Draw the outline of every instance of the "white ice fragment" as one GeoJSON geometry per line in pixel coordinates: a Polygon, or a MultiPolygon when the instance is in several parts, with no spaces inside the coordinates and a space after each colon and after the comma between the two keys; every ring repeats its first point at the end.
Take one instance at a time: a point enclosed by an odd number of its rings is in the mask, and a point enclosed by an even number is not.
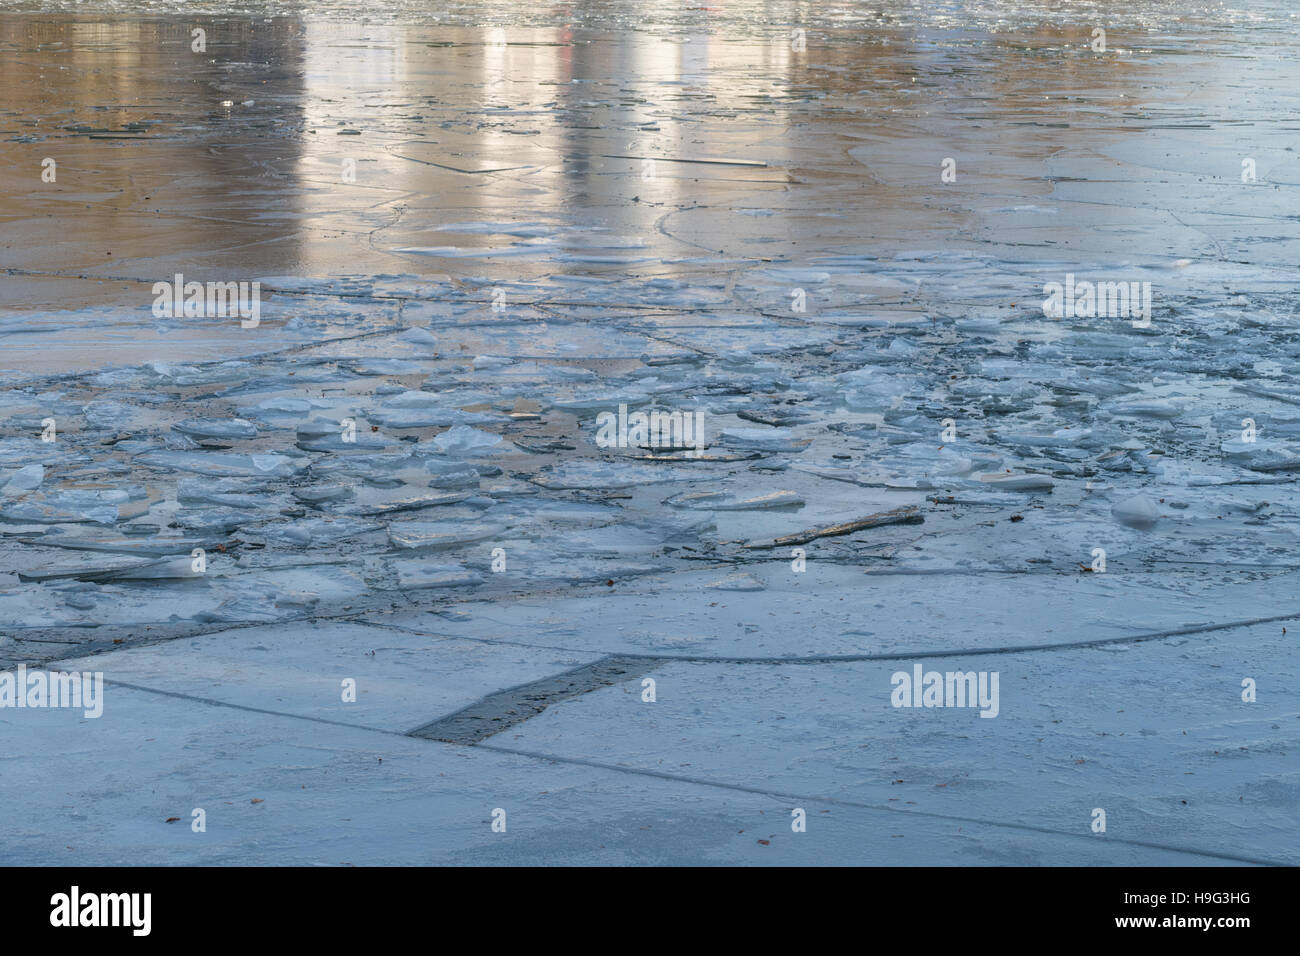
{"type": "Polygon", "coordinates": [[[267,544],[288,546],[298,549],[335,543],[382,528],[380,523],[350,517],[322,517],[295,520],[291,522],[270,523],[240,534],[267,544]]]}
{"type": "Polygon", "coordinates": [[[5,494],[18,494],[34,490],[40,486],[44,479],[44,465],[34,463],[22,467],[13,472],[8,476],[8,480],[3,482],[3,489],[5,494]]]}
{"type": "Polygon", "coordinates": [[[400,590],[408,590],[474,586],[483,583],[483,577],[457,564],[432,565],[422,561],[392,561],[392,566],[397,575],[400,590]]]}
{"type": "Polygon", "coordinates": [[[1159,509],[1152,499],[1142,494],[1116,503],[1112,508],[1112,516],[1123,525],[1142,530],[1149,530],[1154,527],[1160,517],[1159,509]]]}
{"type": "Polygon", "coordinates": [[[896,477],[888,479],[884,482],[884,487],[891,490],[934,490],[936,486],[930,479],[922,477],[896,477]]]}
{"type": "Polygon", "coordinates": [[[501,436],[465,425],[457,425],[432,439],[432,443],[441,453],[455,455],[471,455],[485,451],[501,443],[501,436]]]}
{"type": "Polygon", "coordinates": [[[244,419],[232,418],[201,417],[188,419],[175,423],[170,427],[176,432],[196,438],[233,439],[248,439],[257,437],[257,428],[255,424],[244,419]]]}
{"type": "Polygon", "coordinates": [[[390,524],[388,531],[390,541],[395,547],[410,550],[422,549],[435,550],[451,548],[498,536],[504,532],[503,526],[484,524],[480,522],[428,522],[410,521],[390,524]]]}
{"type": "Polygon", "coordinates": [[[1084,427],[1058,429],[1048,434],[1038,433],[1021,433],[998,436],[1004,441],[1010,444],[1016,444],[1039,447],[1078,447],[1080,443],[1086,441],[1092,434],[1092,430],[1084,427]]]}
{"type": "Polygon", "coordinates": [[[170,451],[155,450],[138,455],[134,460],[154,467],[209,475],[234,477],[251,476],[287,477],[305,468],[305,464],[297,465],[288,457],[271,454],[245,455],[204,452],[170,451]]]}
{"type": "Polygon", "coordinates": [[[346,499],[352,496],[354,492],[351,486],[334,484],[321,484],[295,490],[293,494],[296,499],[302,502],[310,504],[346,499]]]}
{"type": "Polygon", "coordinates": [[[544,467],[529,479],[544,488],[557,490],[582,489],[601,491],[617,490],[638,485],[647,485],[667,482],[698,479],[699,472],[691,468],[674,469],[663,465],[618,464],[587,460],[570,460],[552,467],[544,467]]]}
{"type": "Polygon", "coordinates": [[[768,428],[738,428],[722,429],[721,434],[722,441],[732,447],[771,451],[792,452],[801,451],[810,444],[810,439],[795,439],[788,429],[768,428]]]}
{"type": "Polygon", "coordinates": [[[831,274],[827,272],[811,269],[792,267],[782,267],[778,266],[765,269],[761,275],[782,283],[792,282],[799,283],[821,283],[830,280],[831,274]]]}
{"type": "Polygon", "coordinates": [[[1052,490],[1054,483],[1053,479],[1047,475],[1027,473],[987,473],[977,476],[981,482],[1006,490],[1029,491],[1052,490]]]}
{"type": "Polygon", "coordinates": [[[418,408],[379,409],[369,413],[369,419],[381,425],[396,429],[409,429],[463,425],[496,424],[508,423],[510,419],[506,416],[481,412],[470,412],[455,408],[422,407],[418,408]]]}
{"type": "Polygon", "coordinates": [[[278,397],[264,400],[254,407],[256,411],[266,413],[293,414],[304,414],[310,411],[314,404],[310,400],[285,397],[278,397]]]}
{"type": "Polygon", "coordinates": [[[384,408],[398,408],[402,409],[415,408],[430,408],[437,407],[442,400],[439,395],[429,391],[407,390],[391,396],[384,403],[384,408]]]}
{"type": "Polygon", "coordinates": [[[111,580],[120,580],[143,581],[148,580],[203,579],[203,574],[195,570],[193,559],[188,555],[183,557],[167,558],[114,572],[108,576],[111,580]]]}
{"type": "Polygon", "coordinates": [[[396,336],[397,339],[406,343],[415,345],[434,346],[438,343],[435,336],[425,328],[414,327],[408,329],[396,336]]]}
{"type": "Polygon", "coordinates": [[[778,491],[767,494],[741,498],[729,493],[707,492],[682,493],[666,499],[664,503],[676,507],[695,510],[713,510],[726,511],[759,510],[802,506],[806,503],[803,497],[791,491],[778,491]]]}
{"type": "Polygon", "coordinates": [[[1183,407],[1169,400],[1152,399],[1118,403],[1110,407],[1110,411],[1117,415],[1166,419],[1176,418],[1183,413],[1183,407]]]}
{"type": "Polygon", "coordinates": [[[257,515],[245,508],[215,508],[207,510],[182,512],[176,515],[175,524],[189,531],[200,534],[223,534],[233,530],[251,521],[257,520],[257,515]]]}
{"type": "Polygon", "coordinates": [[[292,468],[292,459],[285,456],[273,454],[253,454],[249,456],[256,472],[263,474],[270,474],[281,475],[286,468],[292,468]]]}
{"type": "Polygon", "coordinates": [[[265,499],[258,494],[265,492],[265,483],[257,481],[247,482],[241,479],[182,479],[177,484],[177,501],[191,503],[208,503],[234,508],[256,509],[264,506],[265,499]]]}
{"type": "Polygon", "coordinates": [[[421,374],[426,371],[426,366],[418,362],[400,359],[388,359],[376,358],[374,359],[362,359],[354,361],[350,364],[350,369],[357,374],[375,376],[385,375],[404,376],[421,374]]]}

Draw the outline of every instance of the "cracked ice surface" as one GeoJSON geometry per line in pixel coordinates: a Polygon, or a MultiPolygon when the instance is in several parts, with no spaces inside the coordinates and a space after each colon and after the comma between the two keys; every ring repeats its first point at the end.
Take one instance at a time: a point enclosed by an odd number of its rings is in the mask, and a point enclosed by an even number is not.
{"type": "MultiPolygon", "coordinates": [[[[1284,632],[1300,570],[1300,392],[1295,281],[1298,164],[1284,120],[1299,88],[1289,16],[1278,4],[1178,16],[1153,3],[1105,13],[1111,51],[1089,50],[1092,17],[976,3],[822,7],[738,4],[715,13],[612,3],[578,11],[390,3],[359,27],[343,5],[212,4],[209,57],[188,60],[188,26],[150,4],[119,3],[109,26],[79,16],[0,14],[5,238],[0,254],[0,661],[100,669],[117,684],[102,722],[0,720],[65,757],[123,745],[134,722],[176,722],[167,748],[211,748],[222,737],[192,711],[221,702],[231,735],[264,735],[246,766],[189,760],[178,779],[207,792],[223,774],[254,788],[294,750],[331,740],[306,777],[395,748],[409,759],[399,790],[454,745],[399,736],[482,700],[615,655],[645,660],[660,700],[642,702],[640,676],[561,700],[474,748],[482,773],[431,802],[434,814],[477,813],[567,774],[633,792],[592,803],[634,834],[690,792],[706,802],[681,842],[660,834],[609,842],[618,861],[756,860],[726,807],[818,805],[868,854],[847,856],[816,815],[807,835],[779,840],[795,862],[1300,862],[1293,692],[1300,659],[1284,632]],[[1000,718],[890,708],[890,676],[914,663],[1002,673],[1000,718]],[[153,283],[193,280],[260,282],[260,320],[154,316],[153,283]],[[1045,283],[1151,283],[1151,320],[1044,314],[1045,283]],[[701,415],[703,441],[601,447],[601,415],[621,409],[701,415]],[[889,810],[911,840],[863,836],[889,810]],[[336,701],[343,676],[365,689],[354,710],[336,701]],[[143,48],[176,49],[173,68],[139,58],[143,48]],[[1110,837],[1087,830],[1095,806],[1111,814],[1110,837]],[[57,183],[38,178],[45,155],[59,157],[57,183]],[[1242,678],[1259,682],[1259,702],[1241,702],[1242,678]]],[[[234,851],[156,843],[127,829],[86,845],[87,860],[221,861],[234,851]]],[[[18,856],[39,854],[40,808],[17,790],[0,789],[18,856]]],[[[600,862],[576,806],[546,837],[569,859],[600,862]]],[[[469,840],[430,848],[431,859],[546,859],[542,846],[503,851],[469,840]]],[[[365,837],[371,862],[416,862],[398,829],[365,837]]],[[[280,818],[235,823],[235,846],[253,850],[280,818]]],[[[302,859],[357,857],[361,834],[302,859]]]]}

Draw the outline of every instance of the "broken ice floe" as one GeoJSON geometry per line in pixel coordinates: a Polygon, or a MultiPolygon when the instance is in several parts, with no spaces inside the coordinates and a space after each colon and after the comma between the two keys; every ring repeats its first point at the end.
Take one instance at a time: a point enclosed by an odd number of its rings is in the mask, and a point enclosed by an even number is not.
{"type": "MultiPolygon", "coordinates": [[[[1162,560],[1231,554],[1245,532],[1267,550],[1298,528],[1293,490],[1300,477],[1300,389],[1282,365],[1256,380],[1241,376],[1218,331],[1225,321],[1206,303],[1221,275],[1181,273],[1206,288],[1183,304],[1203,321],[1204,341],[1154,322],[1149,330],[1052,325],[986,304],[1023,293],[1023,276],[988,257],[826,255],[814,263],[737,261],[734,285],[697,273],[633,277],[591,257],[639,258],[639,250],[565,240],[515,248],[604,272],[444,282],[411,276],[270,279],[299,344],[285,352],[222,361],[151,362],[0,391],[10,430],[0,438],[0,550],[35,575],[10,596],[33,600],[59,582],[81,588],[44,615],[94,622],[97,588],[113,588],[120,615],[209,621],[266,620],[405,587],[436,597],[471,589],[614,580],[701,561],[754,562],[795,541],[831,560],[901,568],[955,567],[964,548],[979,567],[1076,566],[1096,547],[1158,549],[1162,560]],[[623,406],[702,415],[705,448],[598,447],[596,418],[623,406]],[[166,558],[179,570],[198,548],[207,561],[192,602],[166,606],[166,558]],[[815,292],[807,313],[789,311],[792,282],[815,292]],[[932,303],[973,302],[966,311],[897,300],[925,287],[932,303]],[[42,421],[57,420],[57,441],[41,441],[42,421]],[[250,575],[291,573],[299,577],[272,585],[250,575]],[[120,555],[129,565],[95,564],[94,555],[120,555]],[[504,314],[491,308],[496,288],[510,300],[504,314]],[[1268,484],[1267,506],[1243,489],[1268,484]],[[1127,503],[1138,496],[1157,503],[1155,514],[1127,503]],[[884,523],[855,521],[913,507],[884,523]]],[[[1234,324],[1234,348],[1272,355],[1285,325],[1234,324]]]]}
{"type": "Polygon", "coordinates": [[[788,491],[779,491],[761,495],[742,497],[722,492],[695,492],[671,496],[664,503],[680,508],[703,510],[743,511],[798,507],[805,505],[805,500],[796,493],[788,491]]]}

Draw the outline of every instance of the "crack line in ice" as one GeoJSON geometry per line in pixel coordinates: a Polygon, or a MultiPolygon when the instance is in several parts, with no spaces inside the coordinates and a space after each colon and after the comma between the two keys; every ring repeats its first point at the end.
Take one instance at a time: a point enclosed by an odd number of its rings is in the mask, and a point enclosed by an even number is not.
{"type": "MultiPolygon", "coordinates": [[[[713,780],[579,758],[573,758],[488,744],[476,744],[475,748],[560,763],[641,775],[682,783],[686,783],[794,801],[792,807],[805,803],[821,803],[868,811],[882,811],[976,824],[993,827],[1041,833],[1078,840],[1098,840],[1097,834],[1086,834],[1023,823],[1008,822],[857,802],[837,798],[795,794],[713,780]]],[[[1264,866],[1286,866],[1290,864],[1269,860],[1112,836],[1108,834],[1103,838],[1110,842],[1264,866]]]]}
{"type": "MultiPolygon", "coordinates": [[[[888,812],[976,824],[998,828],[1040,833],[1073,839],[1096,840],[1098,836],[1027,824],[945,814],[850,801],[839,798],[794,794],[738,784],[578,758],[573,758],[482,743],[468,744],[429,740],[450,746],[489,751],[537,760],[655,778],[677,783],[747,793],[800,803],[819,803],[873,812],[888,812]]],[[[409,733],[238,704],[109,679],[105,679],[104,684],[176,699],[248,712],[406,738],[411,737],[409,733]]],[[[1265,866],[1288,865],[1277,861],[1117,837],[1107,835],[1106,840],[1127,845],[1265,866]]]]}
{"type": "MultiPolygon", "coordinates": [[[[1299,619],[1300,611],[1262,618],[1190,626],[1172,630],[1064,643],[1035,645],[900,651],[875,654],[819,655],[800,657],[756,657],[693,655],[666,653],[653,654],[624,651],[610,654],[593,664],[616,658],[671,662],[782,665],[800,665],[830,663],[845,663],[1009,654],[1078,649],[1124,644],[1132,644],[1299,619]]],[[[357,622],[416,635],[470,641],[483,644],[515,646],[572,653],[592,653],[592,648],[537,644],[512,640],[480,638],[470,635],[433,634],[415,629],[359,618],[357,622]]]]}

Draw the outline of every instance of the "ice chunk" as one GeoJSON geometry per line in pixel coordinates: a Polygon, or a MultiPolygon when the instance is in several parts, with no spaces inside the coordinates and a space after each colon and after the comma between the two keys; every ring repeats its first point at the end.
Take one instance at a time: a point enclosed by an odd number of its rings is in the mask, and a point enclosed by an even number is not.
{"type": "Polygon", "coordinates": [[[142,536],[124,537],[117,531],[79,528],[75,530],[55,530],[36,539],[23,539],[25,543],[38,543],[43,547],[56,547],[75,550],[154,556],[188,554],[196,547],[208,549],[214,547],[220,539],[213,537],[194,537],[142,536]]]}
{"type": "Polygon", "coordinates": [[[354,496],[354,491],[351,486],[334,484],[322,484],[304,488],[298,489],[293,492],[294,497],[300,501],[313,505],[325,502],[343,500],[354,496]]]}
{"type": "Polygon", "coordinates": [[[465,425],[457,425],[433,438],[431,444],[441,452],[448,455],[467,456],[482,453],[500,444],[503,440],[501,436],[465,425]]]}
{"type": "Polygon", "coordinates": [[[5,476],[0,476],[0,482],[6,495],[19,494],[35,490],[43,483],[45,472],[44,467],[40,464],[29,464],[5,476]]]}
{"type": "Polygon", "coordinates": [[[676,495],[666,499],[665,503],[676,507],[699,510],[718,510],[727,511],[760,510],[801,506],[805,504],[804,498],[792,491],[778,491],[767,494],[748,497],[741,497],[721,492],[698,492],[676,495]]]}
{"type": "Polygon", "coordinates": [[[471,494],[467,492],[457,492],[455,493],[424,495],[389,502],[357,510],[358,514],[373,516],[392,514],[401,512],[419,510],[459,503],[471,498],[471,494]]]}
{"type": "Polygon", "coordinates": [[[409,344],[419,346],[426,346],[431,349],[437,346],[437,338],[425,328],[410,328],[396,336],[397,339],[409,344]]]}
{"type": "Polygon", "coordinates": [[[399,588],[407,590],[477,586],[483,583],[483,576],[473,572],[460,565],[452,564],[429,564],[425,562],[412,560],[408,561],[394,561],[391,565],[398,577],[399,588]]]}
{"type": "Polygon", "coordinates": [[[464,544],[473,543],[502,535],[505,529],[502,525],[485,524],[481,522],[464,523],[446,522],[420,522],[412,521],[391,524],[388,530],[389,539],[395,547],[408,550],[421,549],[433,550],[454,548],[464,544]]]}
{"type": "Polygon", "coordinates": [[[261,417],[277,415],[296,415],[309,413],[314,406],[314,402],[304,399],[285,397],[276,397],[259,402],[252,410],[261,417]]]}
{"type": "Polygon", "coordinates": [[[266,506],[266,491],[267,485],[265,481],[240,479],[182,479],[177,484],[177,501],[213,504],[234,508],[245,508],[255,511],[266,506]]]}
{"type": "Polygon", "coordinates": [[[114,572],[106,577],[110,580],[134,581],[173,580],[181,579],[198,580],[206,580],[206,572],[197,571],[194,559],[189,556],[174,558],[166,558],[114,572]]]}
{"type": "Polygon", "coordinates": [[[401,429],[410,429],[464,425],[503,424],[511,421],[507,416],[481,412],[470,412],[455,408],[426,407],[422,408],[399,408],[393,409],[385,407],[370,412],[368,417],[379,424],[387,427],[401,429]]]}
{"type": "Polygon", "coordinates": [[[430,487],[442,489],[463,488],[478,488],[480,481],[480,471],[468,463],[441,461],[430,459],[425,462],[425,469],[435,475],[427,482],[430,487]]]}
{"type": "Polygon", "coordinates": [[[1123,402],[1112,405],[1109,409],[1114,415],[1168,419],[1178,418],[1183,412],[1183,407],[1171,401],[1165,400],[1152,399],[1123,402]]]}
{"type": "Polygon", "coordinates": [[[314,518],[301,518],[291,522],[268,523],[242,532],[239,537],[272,545],[290,546],[298,548],[331,544],[381,529],[383,524],[351,517],[318,517],[314,518]]]}
{"type": "Polygon", "coordinates": [[[303,470],[304,466],[285,456],[273,454],[256,454],[246,455],[209,452],[159,451],[146,452],[137,456],[134,460],[153,467],[216,476],[263,476],[285,478],[303,470]]]}
{"type": "Polygon", "coordinates": [[[177,432],[195,438],[228,439],[246,439],[255,438],[258,432],[256,424],[246,420],[235,418],[200,417],[188,419],[175,423],[170,427],[177,432]]]}
{"type": "Polygon", "coordinates": [[[731,447],[779,452],[798,452],[804,450],[811,443],[811,439],[795,439],[788,430],[772,428],[732,428],[721,430],[721,440],[731,447]]]}
{"type": "Polygon", "coordinates": [[[634,486],[695,479],[699,478],[699,472],[691,469],[676,469],[659,465],[619,464],[588,460],[566,462],[553,466],[543,466],[530,480],[545,488],[558,490],[569,489],[615,490],[634,486]]]}
{"type": "Polygon", "coordinates": [[[1142,530],[1149,530],[1155,526],[1161,516],[1157,505],[1151,498],[1144,495],[1138,495],[1116,503],[1112,508],[1112,516],[1123,525],[1142,530]]]}
{"type": "Polygon", "coordinates": [[[1003,489],[1021,491],[1051,491],[1054,487],[1054,481],[1050,476],[1039,474],[987,473],[979,476],[981,482],[1003,489]]]}
{"type": "Polygon", "coordinates": [[[41,524],[78,523],[90,523],[109,525],[116,523],[119,517],[119,511],[116,505],[88,505],[80,506],[38,501],[22,501],[0,507],[0,517],[7,521],[41,524]]]}

